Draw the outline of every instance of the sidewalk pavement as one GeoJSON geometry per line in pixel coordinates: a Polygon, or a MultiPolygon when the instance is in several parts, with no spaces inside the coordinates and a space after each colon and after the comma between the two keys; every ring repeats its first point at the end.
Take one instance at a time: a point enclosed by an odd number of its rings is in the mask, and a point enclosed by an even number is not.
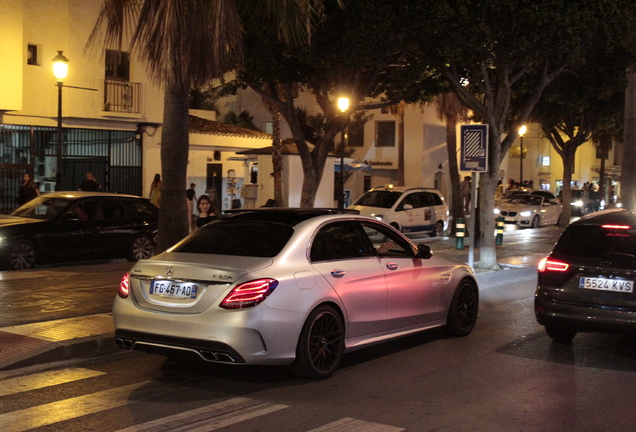
{"type": "MultiPolygon", "coordinates": [[[[52,362],[68,360],[75,358],[107,354],[121,350],[115,346],[112,314],[107,313],[0,328],[0,371],[8,370],[52,362]]],[[[508,256],[497,260],[503,270],[498,271],[475,269],[479,285],[481,290],[513,280],[536,278],[536,263],[547,254],[542,252],[528,255],[508,256]]],[[[451,237],[425,238],[424,241],[433,248],[434,254],[451,258],[467,263],[469,259],[469,248],[467,244],[463,250],[455,250],[455,238],[451,237]]],[[[474,254],[478,254],[477,247],[474,254]]]]}

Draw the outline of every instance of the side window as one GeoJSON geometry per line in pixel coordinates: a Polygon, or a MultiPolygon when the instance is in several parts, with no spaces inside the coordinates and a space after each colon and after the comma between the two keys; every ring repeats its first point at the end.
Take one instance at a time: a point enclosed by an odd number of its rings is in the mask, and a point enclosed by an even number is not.
{"type": "Polygon", "coordinates": [[[434,203],[433,194],[429,192],[422,192],[418,195],[420,195],[420,200],[423,208],[424,207],[429,207],[435,205],[434,203]]]}
{"type": "Polygon", "coordinates": [[[412,193],[405,196],[396,209],[398,211],[406,210],[405,209],[405,205],[410,205],[409,209],[412,208],[418,208],[421,206],[419,198],[417,193],[412,193]]]}
{"type": "Polygon", "coordinates": [[[353,223],[348,221],[329,224],[321,228],[313,240],[310,255],[311,262],[334,260],[351,259],[372,256],[369,250],[363,243],[353,223]]]}
{"type": "Polygon", "coordinates": [[[118,200],[109,200],[105,201],[102,201],[103,215],[104,219],[112,220],[113,219],[120,219],[124,218],[129,217],[129,212],[123,202],[118,200]]]}
{"type": "Polygon", "coordinates": [[[366,235],[371,242],[378,256],[403,257],[414,257],[414,252],[410,244],[393,232],[381,226],[371,223],[363,222],[362,227],[366,235]]]}
{"type": "Polygon", "coordinates": [[[156,209],[149,204],[143,201],[137,200],[133,202],[134,210],[136,214],[134,216],[144,217],[155,216],[157,215],[156,209]]]}
{"type": "Polygon", "coordinates": [[[433,205],[437,206],[442,205],[444,205],[444,203],[439,195],[435,193],[432,193],[431,195],[433,199],[433,205]]]}

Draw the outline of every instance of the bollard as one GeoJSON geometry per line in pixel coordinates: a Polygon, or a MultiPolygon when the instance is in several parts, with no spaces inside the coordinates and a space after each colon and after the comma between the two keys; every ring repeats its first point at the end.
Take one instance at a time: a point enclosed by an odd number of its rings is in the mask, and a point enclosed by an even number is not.
{"type": "Polygon", "coordinates": [[[497,246],[502,245],[503,241],[504,223],[504,217],[500,215],[497,219],[496,226],[496,244],[497,246]]]}
{"type": "Polygon", "coordinates": [[[464,218],[459,218],[457,219],[456,228],[456,249],[464,249],[464,245],[465,229],[466,227],[464,218]]]}

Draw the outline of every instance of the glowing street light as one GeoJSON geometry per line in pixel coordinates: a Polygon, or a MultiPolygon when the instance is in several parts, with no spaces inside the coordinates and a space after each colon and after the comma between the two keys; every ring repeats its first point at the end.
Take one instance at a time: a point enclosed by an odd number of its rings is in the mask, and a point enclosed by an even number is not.
{"type": "Polygon", "coordinates": [[[524,136],[527,130],[527,129],[526,125],[522,125],[519,129],[520,145],[520,183],[523,187],[523,142],[524,136]]]}
{"type": "Polygon", "coordinates": [[[57,147],[56,154],[57,158],[56,179],[56,190],[62,190],[62,171],[63,167],[62,160],[63,133],[62,126],[62,92],[64,79],[66,78],[68,71],[68,64],[69,60],[63,55],[63,51],[59,50],[57,55],[52,59],[53,63],[53,71],[55,78],[59,81],[57,82],[58,90],[58,102],[57,125],[57,147]]]}
{"type": "MultiPolygon", "coordinates": [[[[344,207],[345,198],[344,195],[344,164],[345,142],[345,128],[341,132],[341,143],[340,168],[340,184],[338,200],[338,209],[343,211],[344,207]]],[[[337,106],[342,113],[346,113],[349,107],[349,98],[344,97],[340,97],[337,102],[337,106]]]]}

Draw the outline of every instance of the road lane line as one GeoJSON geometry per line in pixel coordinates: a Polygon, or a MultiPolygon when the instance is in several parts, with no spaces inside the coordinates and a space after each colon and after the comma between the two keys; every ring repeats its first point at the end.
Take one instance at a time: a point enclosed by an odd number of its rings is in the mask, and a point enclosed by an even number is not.
{"type": "Polygon", "coordinates": [[[285,405],[268,403],[240,397],[228,400],[163,418],[137,425],[117,431],[118,432],[190,432],[205,432],[215,430],[289,407],[285,405]]]}
{"type": "Polygon", "coordinates": [[[406,429],[397,427],[364,421],[351,418],[344,418],[318,428],[306,432],[401,432],[406,429]]]}
{"type": "Polygon", "coordinates": [[[49,371],[21,377],[12,378],[0,381],[0,397],[52,386],[107,374],[104,372],[96,371],[83,368],[69,368],[58,371],[49,371]]]}

